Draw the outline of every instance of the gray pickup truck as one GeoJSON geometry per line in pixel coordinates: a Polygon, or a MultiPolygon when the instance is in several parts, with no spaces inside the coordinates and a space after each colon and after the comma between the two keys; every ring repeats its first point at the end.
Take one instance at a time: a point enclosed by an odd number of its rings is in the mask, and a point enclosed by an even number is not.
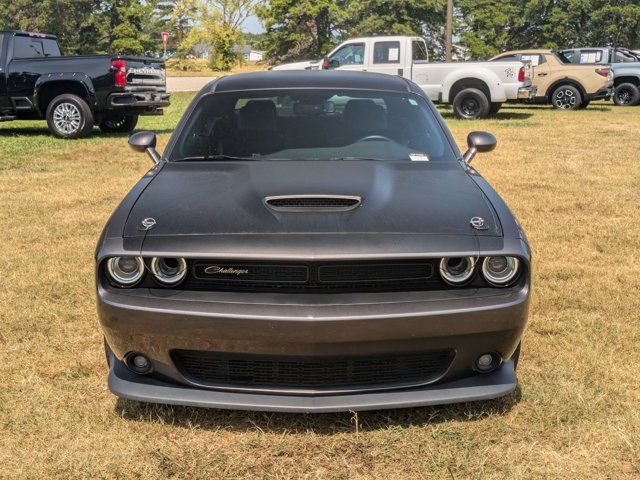
{"type": "Polygon", "coordinates": [[[621,47],[590,47],[586,48],[567,49],[560,52],[567,61],[576,64],[600,64],[607,63],[612,64],[612,68],[614,75],[614,82],[615,92],[613,96],[614,104],[621,106],[634,106],[640,104],[640,53],[621,47]]]}

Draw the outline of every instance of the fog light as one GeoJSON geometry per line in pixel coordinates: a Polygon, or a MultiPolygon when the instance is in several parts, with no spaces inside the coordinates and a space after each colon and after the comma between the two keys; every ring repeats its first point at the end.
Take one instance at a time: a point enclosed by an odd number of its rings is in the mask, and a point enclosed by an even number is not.
{"type": "Polygon", "coordinates": [[[125,363],[129,369],[133,372],[137,374],[145,374],[150,373],[151,369],[151,361],[144,355],[137,353],[131,353],[128,354],[125,358],[125,363]]]}
{"type": "Polygon", "coordinates": [[[475,367],[478,372],[483,373],[488,373],[494,370],[499,366],[501,362],[501,358],[497,354],[489,353],[484,353],[477,358],[475,363],[475,367]]]}

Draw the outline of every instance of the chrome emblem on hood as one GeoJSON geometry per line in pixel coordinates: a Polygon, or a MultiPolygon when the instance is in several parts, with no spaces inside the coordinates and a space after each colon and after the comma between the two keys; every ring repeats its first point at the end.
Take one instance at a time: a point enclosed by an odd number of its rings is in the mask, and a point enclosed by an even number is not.
{"type": "Polygon", "coordinates": [[[486,224],[485,220],[481,217],[473,217],[470,219],[470,223],[473,228],[477,230],[488,230],[489,228],[486,224]]]}
{"type": "Polygon", "coordinates": [[[142,223],[142,229],[140,230],[149,230],[155,226],[157,222],[154,218],[146,218],[142,220],[141,225],[142,223]]]}
{"type": "Polygon", "coordinates": [[[234,275],[238,276],[241,275],[245,275],[249,273],[249,269],[236,269],[232,267],[225,267],[214,265],[216,266],[210,266],[204,269],[205,274],[214,275],[218,274],[223,275],[234,275]]]}

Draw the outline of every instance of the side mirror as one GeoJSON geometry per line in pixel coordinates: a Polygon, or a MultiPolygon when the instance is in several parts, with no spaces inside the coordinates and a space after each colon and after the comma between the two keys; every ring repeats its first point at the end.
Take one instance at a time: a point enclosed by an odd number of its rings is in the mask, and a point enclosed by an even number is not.
{"type": "Polygon", "coordinates": [[[154,132],[148,131],[141,131],[143,132],[138,132],[131,135],[128,141],[129,145],[134,151],[142,153],[146,152],[156,165],[159,163],[161,157],[155,148],[157,143],[157,138],[154,132]]]}
{"type": "Polygon", "coordinates": [[[469,164],[476,154],[477,153],[482,153],[489,152],[495,149],[497,142],[495,136],[490,133],[477,131],[469,133],[467,139],[468,149],[463,156],[463,160],[469,164]]]}

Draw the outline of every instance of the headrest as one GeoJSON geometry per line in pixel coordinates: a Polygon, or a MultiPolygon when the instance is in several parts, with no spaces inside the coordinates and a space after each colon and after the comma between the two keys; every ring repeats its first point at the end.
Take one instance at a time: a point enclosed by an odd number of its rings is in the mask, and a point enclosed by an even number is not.
{"type": "Polygon", "coordinates": [[[242,130],[249,130],[272,131],[276,129],[277,115],[276,107],[273,101],[269,100],[251,100],[239,110],[238,127],[242,130]]]}
{"type": "Polygon", "coordinates": [[[343,118],[349,127],[364,131],[377,130],[383,130],[387,128],[387,121],[385,109],[381,106],[376,104],[370,99],[353,99],[348,101],[344,109],[343,118]]]}

